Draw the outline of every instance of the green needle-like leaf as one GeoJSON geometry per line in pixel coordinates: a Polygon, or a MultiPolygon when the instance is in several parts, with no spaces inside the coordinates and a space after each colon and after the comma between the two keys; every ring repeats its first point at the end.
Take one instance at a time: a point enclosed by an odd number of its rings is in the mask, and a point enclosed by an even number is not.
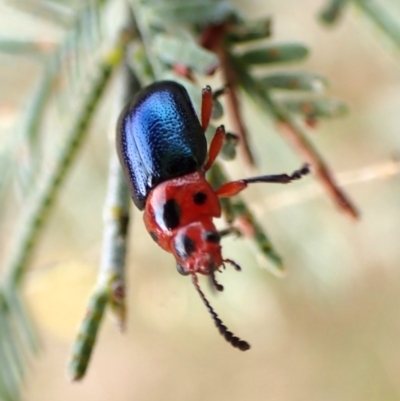
{"type": "Polygon", "coordinates": [[[10,257],[6,268],[8,283],[13,286],[20,281],[25,271],[33,246],[37,240],[37,236],[44,222],[44,220],[54,201],[56,195],[77,152],[81,145],[94,112],[109,79],[112,71],[115,66],[115,60],[109,59],[106,63],[102,65],[99,76],[93,82],[85,103],[80,114],[76,116],[75,122],[64,146],[57,158],[55,169],[44,179],[42,187],[36,192],[35,197],[31,202],[31,207],[27,209],[25,214],[20,222],[18,234],[15,241],[13,252],[10,257]]]}
{"type": "Polygon", "coordinates": [[[273,44],[245,52],[240,56],[243,63],[250,65],[260,65],[278,63],[285,63],[303,60],[309,54],[308,49],[303,44],[293,43],[284,43],[280,44],[273,44]]]}
{"type": "Polygon", "coordinates": [[[170,37],[161,34],[156,36],[153,44],[155,52],[161,60],[170,65],[181,64],[186,66],[203,75],[215,69],[219,63],[218,59],[215,54],[200,47],[192,41],[190,41],[178,38],[170,37]]]}
{"type": "Polygon", "coordinates": [[[322,21],[327,24],[332,24],[338,21],[340,18],[345,8],[352,0],[328,0],[328,3],[322,11],[319,16],[321,20],[322,21]]]}
{"type": "Polygon", "coordinates": [[[91,294],[87,311],[79,329],[77,337],[71,352],[71,359],[68,368],[68,375],[71,381],[79,380],[85,374],[97,336],[98,331],[100,326],[109,297],[108,293],[102,289],[91,294]]]}
{"type": "Polygon", "coordinates": [[[301,91],[320,92],[325,89],[327,84],[326,80],[322,76],[315,74],[311,73],[299,72],[289,72],[287,73],[280,73],[272,74],[265,76],[261,79],[261,83],[265,85],[266,89],[271,89],[294,90],[301,91]]]}
{"type": "Polygon", "coordinates": [[[294,113],[312,117],[315,118],[327,118],[340,117],[346,114],[348,110],[347,106],[342,102],[337,100],[331,99],[288,99],[280,101],[286,108],[294,113]]]}
{"type": "Polygon", "coordinates": [[[229,27],[227,34],[227,38],[230,42],[235,43],[242,43],[251,41],[264,39],[268,38],[271,34],[271,18],[264,18],[264,19],[252,21],[244,21],[240,20],[237,24],[232,23],[229,27]]]}
{"type": "Polygon", "coordinates": [[[151,2],[152,3],[149,13],[151,17],[164,25],[168,25],[172,23],[187,24],[201,24],[201,25],[217,23],[225,20],[234,14],[234,9],[230,2],[223,0],[217,1],[205,0],[201,1],[191,0],[172,0],[174,1],[162,2],[151,2]]]}

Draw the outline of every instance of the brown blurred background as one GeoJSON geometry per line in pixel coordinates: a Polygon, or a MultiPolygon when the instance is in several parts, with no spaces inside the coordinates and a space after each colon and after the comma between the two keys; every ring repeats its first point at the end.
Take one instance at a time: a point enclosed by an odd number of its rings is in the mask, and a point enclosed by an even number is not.
{"type": "MultiPolygon", "coordinates": [[[[188,279],[177,274],[173,259],[156,247],[144,230],[140,213],[134,210],[129,253],[129,316],[127,332],[120,336],[109,319],[105,319],[87,376],[81,383],[68,383],[65,373],[67,357],[88,296],[94,283],[101,250],[102,226],[102,206],[105,194],[109,145],[104,128],[110,126],[112,105],[105,102],[82,152],[68,179],[35,255],[33,270],[27,281],[26,296],[41,336],[43,351],[33,363],[24,391],[24,400],[169,401],[205,400],[300,401],[306,400],[343,401],[400,400],[400,176],[383,177],[346,186],[346,190],[361,211],[362,219],[356,224],[341,214],[324,194],[316,193],[311,199],[302,199],[302,193],[317,186],[310,177],[289,187],[257,186],[248,190],[245,196],[283,257],[288,274],[284,279],[277,279],[263,268],[251,244],[244,240],[224,239],[224,254],[242,264],[242,274],[229,269],[219,278],[225,287],[225,292],[209,299],[230,330],[251,343],[252,349],[245,353],[238,352],[221,339],[188,279]],[[294,204],[284,204],[282,199],[287,194],[294,204]]],[[[249,17],[273,16],[273,40],[297,40],[309,46],[311,54],[307,61],[292,68],[320,73],[330,81],[329,95],[345,101],[351,110],[347,117],[320,123],[312,133],[312,141],[338,175],[385,163],[400,150],[400,56],[363,17],[350,8],[338,26],[328,30],[317,21],[316,15],[324,2],[313,0],[237,1],[236,5],[249,17]]],[[[270,120],[254,107],[250,99],[243,99],[244,113],[261,172],[272,173],[291,171],[301,163],[292,150],[273,130],[270,120]]],[[[0,55],[0,92],[1,135],[7,135],[18,117],[18,113],[38,71],[34,62],[0,55]]],[[[0,4],[0,25],[5,32],[56,38],[60,33],[52,26],[29,21],[19,13],[0,4]]],[[[234,178],[252,174],[238,161],[226,164],[234,178]]],[[[2,240],[5,252],[15,215],[7,215],[2,240]]]]}

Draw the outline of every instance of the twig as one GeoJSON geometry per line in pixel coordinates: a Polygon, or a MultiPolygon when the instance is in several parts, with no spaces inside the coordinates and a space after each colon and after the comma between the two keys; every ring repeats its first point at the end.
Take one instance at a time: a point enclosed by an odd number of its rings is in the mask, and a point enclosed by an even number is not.
{"type": "Polygon", "coordinates": [[[129,219],[129,214],[130,198],[128,188],[116,153],[113,151],[110,163],[109,182],[108,193],[104,213],[104,220],[103,249],[102,260],[99,275],[99,286],[109,286],[111,291],[110,304],[116,318],[118,327],[123,330],[125,326],[126,315],[125,296],[125,266],[126,244],[129,219]]]}
{"type": "Polygon", "coordinates": [[[38,236],[49,211],[72,163],[86,135],[87,129],[94,112],[114,68],[119,63],[113,52],[113,57],[109,57],[101,66],[100,75],[94,83],[83,107],[80,115],[76,120],[76,124],[72,129],[63,148],[57,158],[54,168],[50,174],[45,178],[42,186],[35,195],[31,202],[31,206],[27,209],[19,224],[13,248],[13,252],[6,263],[6,273],[5,288],[10,287],[14,288],[21,280],[24,274],[33,248],[36,243],[38,236]]]}
{"type": "Polygon", "coordinates": [[[307,162],[311,165],[313,173],[319,181],[328,194],[340,209],[350,217],[355,220],[359,218],[359,213],[355,207],[344,193],[339,187],[335,181],[328,167],[322,158],[313,146],[307,139],[302,127],[300,125],[295,119],[286,115],[285,121],[279,121],[278,124],[279,131],[285,138],[302,157],[307,162]]]}
{"type": "Polygon", "coordinates": [[[78,330],[78,334],[71,350],[71,358],[68,367],[68,376],[71,381],[75,381],[81,379],[85,373],[93,350],[97,335],[109,298],[109,293],[103,288],[96,289],[91,296],[90,296],[86,314],[78,330]]]}
{"type": "MultiPolygon", "coordinates": [[[[113,134],[111,140],[111,155],[109,168],[107,197],[104,209],[104,215],[103,252],[96,287],[89,299],[87,311],[82,321],[72,348],[70,361],[68,367],[68,376],[73,382],[82,379],[86,372],[105,311],[108,305],[114,313],[119,329],[124,330],[126,318],[125,291],[125,259],[127,244],[127,237],[129,218],[130,195],[115,149],[115,137],[113,128],[113,134]]],[[[139,84],[125,64],[124,66],[125,75],[121,83],[124,88],[124,97],[118,106],[117,113],[139,88],[139,84]]]]}
{"type": "Polygon", "coordinates": [[[357,219],[359,216],[357,209],[353,206],[351,202],[335,182],[325,162],[307,138],[303,128],[287,110],[277,102],[273,100],[268,92],[263,88],[259,86],[247,70],[246,66],[234,57],[229,57],[230,64],[236,71],[240,78],[240,82],[243,89],[264,109],[268,109],[271,113],[277,124],[280,132],[285,138],[312,168],[316,177],[325,189],[328,194],[341,210],[353,219],[357,219]]]}
{"type": "Polygon", "coordinates": [[[155,56],[153,50],[152,41],[153,37],[152,28],[146,19],[147,18],[146,14],[142,11],[143,8],[139,0],[130,0],[129,3],[131,8],[137,25],[140,32],[141,38],[144,45],[147,57],[151,65],[153,72],[154,76],[161,77],[164,70],[163,66],[159,59],[155,56]]]}

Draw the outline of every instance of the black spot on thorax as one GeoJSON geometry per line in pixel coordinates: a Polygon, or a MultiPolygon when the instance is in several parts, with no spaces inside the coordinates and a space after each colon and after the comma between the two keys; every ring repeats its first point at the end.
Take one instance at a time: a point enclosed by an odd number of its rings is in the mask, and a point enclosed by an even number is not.
{"type": "Polygon", "coordinates": [[[193,195],[193,200],[195,204],[200,205],[204,204],[205,203],[207,199],[207,195],[205,193],[201,192],[198,192],[193,195]]]}
{"type": "Polygon", "coordinates": [[[173,229],[179,226],[180,223],[181,211],[179,204],[173,199],[168,199],[165,203],[163,207],[163,219],[167,228],[169,229],[173,229]]]}

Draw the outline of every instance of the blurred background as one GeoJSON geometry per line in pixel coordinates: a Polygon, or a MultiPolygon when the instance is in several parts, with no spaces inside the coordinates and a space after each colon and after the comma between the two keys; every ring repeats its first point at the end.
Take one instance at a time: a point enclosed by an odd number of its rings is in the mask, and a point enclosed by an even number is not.
{"type": "MultiPolygon", "coordinates": [[[[319,73],[329,80],[328,96],[345,101],[350,112],[343,117],[320,122],[310,133],[310,139],[332,169],[361,213],[361,219],[356,223],[339,211],[311,176],[289,186],[254,186],[243,195],[283,258],[287,274],[283,279],[271,275],[249,240],[230,238],[223,241],[224,255],[237,261],[244,268],[240,274],[229,268],[218,278],[226,290],[221,294],[212,295],[203,284],[210,301],[224,322],[234,333],[251,343],[251,351],[241,353],[227,344],[218,333],[188,278],[177,274],[173,258],[155,245],[144,229],[140,212],[133,210],[128,257],[128,321],[126,333],[119,335],[108,316],[104,321],[87,375],[80,383],[70,383],[66,377],[68,355],[89,295],[95,283],[102,245],[102,214],[110,149],[109,137],[113,134],[116,84],[109,86],[86,141],[61,191],[34,255],[23,292],[40,337],[42,350],[37,358],[32,358],[23,390],[23,399],[27,401],[116,400],[186,400],[353,401],[400,400],[400,245],[400,175],[379,170],[400,152],[400,52],[356,9],[350,7],[336,26],[327,28],[316,18],[325,2],[314,0],[295,2],[287,0],[239,1],[235,4],[246,17],[272,16],[274,41],[298,41],[310,47],[311,55],[294,69],[319,73]]],[[[38,75],[39,64],[30,57],[0,53],[0,141],[4,144],[18,126],[27,96],[38,75]]],[[[258,165],[258,174],[290,172],[302,163],[291,147],[276,133],[269,116],[255,107],[250,98],[242,97],[243,112],[258,165]]],[[[64,30],[48,21],[0,3],[1,35],[40,39],[51,44],[61,39],[64,30]]],[[[22,197],[18,202],[8,202],[6,212],[1,213],[0,250],[2,259],[6,258],[20,211],[26,206],[22,197]]],[[[232,177],[239,178],[256,173],[239,159],[224,163],[232,177]]],[[[56,130],[48,135],[48,146],[58,146],[56,130]]],[[[210,81],[215,88],[221,80],[218,75],[210,81]]]]}

